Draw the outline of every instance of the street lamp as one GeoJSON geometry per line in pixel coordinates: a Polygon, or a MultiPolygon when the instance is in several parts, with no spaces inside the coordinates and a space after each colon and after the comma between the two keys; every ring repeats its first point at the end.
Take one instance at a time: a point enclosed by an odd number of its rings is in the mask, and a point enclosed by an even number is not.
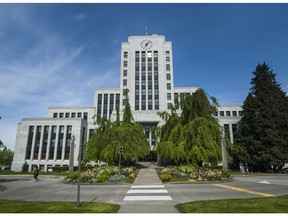
{"type": "Polygon", "coordinates": [[[70,148],[69,157],[69,172],[71,173],[73,172],[74,162],[74,144],[75,138],[74,133],[71,138],[70,148]]]}
{"type": "Polygon", "coordinates": [[[224,128],[221,128],[221,139],[222,155],[222,165],[224,170],[228,170],[227,158],[226,153],[226,145],[225,136],[225,132],[224,128]]]}
{"type": "Polygon", "coordinates": [[[78,163],[78,185],[77,200],[77,208],[81,207],[80,206],[80,185],[81,169],[81,163],[82,149],[82,145],[80,140],[79,148],[78,163]]]}

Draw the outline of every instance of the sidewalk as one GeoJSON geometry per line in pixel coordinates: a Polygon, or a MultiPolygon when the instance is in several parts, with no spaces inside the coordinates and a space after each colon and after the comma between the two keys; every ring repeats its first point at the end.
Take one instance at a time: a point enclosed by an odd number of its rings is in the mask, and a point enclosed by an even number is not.
{"type": "Polygon", "coordinates": [[[133,184],[127,192],[126,196],[125,196],[122,204],[118,213],[179,213],[177,209],[174,207],[175,203],[172,199],[165,187],[162,183],[157,174],[156,169],[155,171],[156,166],[150,163],[141,163],[148,168],[141,168],[133,184]]]}

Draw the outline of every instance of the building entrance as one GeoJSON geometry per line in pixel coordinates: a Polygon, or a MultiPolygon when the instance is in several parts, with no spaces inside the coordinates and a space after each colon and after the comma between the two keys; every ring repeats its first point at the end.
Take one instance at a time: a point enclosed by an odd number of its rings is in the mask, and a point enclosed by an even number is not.
{"type": "Polygon", "coordinates": [[[139,159],[139,162],[157,162],[157,155],[156,151],[150,151],[150,154],[148,155],[143,158],[139,159]]]}

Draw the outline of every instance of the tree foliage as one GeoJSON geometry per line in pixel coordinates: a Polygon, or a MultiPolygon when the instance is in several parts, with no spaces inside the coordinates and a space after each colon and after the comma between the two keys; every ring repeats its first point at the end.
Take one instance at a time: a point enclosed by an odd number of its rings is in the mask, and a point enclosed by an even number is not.
{"type": "Polygon", "coordinates": [[[166,123],[160,128],[159,133],[160,141],[157,146],[157,153],[163,157],[169,158],[176,163],[190,163],[201,164],[204,162],[216,163],[220,161],[222,157],[221,152],[221,133],[220,126],[217,121],[213,116],[214,113],[217,109],[217,102],[215,98],[211,97],[212,104],[211,105],[207,95],[203,89],[199,89],[192,95],[187,95],[181,103],[182,113],[180,117],[177,113],[176,110],[173,106],[170,113],[164,112],[158,114],[166,123]]]}
{"type": "Polygon", "coordinates": [[[12,151],[5,146],[1,140],[0,141],[0,164],[3,165],[11,165],[11,164],[13,160],[13,151],[12,151]]]}
{"type": "Polygon", "coordinates": [[[133,122],[133,117],[131,112],[131,108],[129,103],[128,92],[126,95],[126,103],[123,115],[123,121],[120,125],[119,111],[119,107],[117,107],[116,122],[111,122],[98,116],[97,121],[98,128],[96,128],[94,133],[88,141],[85,146],[86,151],[85,158],[87,160],[96,161],[100,160],[101,161],[112,162],[116,163],[119,157],[119,147],[122,146],[123,148],[123,154],[122,156],[124,160],[128,160],[134,158],[138,158],[143,157],[149,153],[149,145],[146,140],[145,135],[143,128],[140,124],[133,122]]]}
{"type": "Polygon", "coordinates": [[[285,93],[281,89],[280,85],[276,82],[276,76],[266,63],[256,65],[256,69],[253,73],[254,76],[251,81],[252,86],[243,105],[243,116],[239,123],[238,135],[235,140],[235,144],[237,151],[235,155],[238,161],[247,162],[254,167],[263,168],[269,165],[282,165],[288,161],[288,99],[285,93]]]}

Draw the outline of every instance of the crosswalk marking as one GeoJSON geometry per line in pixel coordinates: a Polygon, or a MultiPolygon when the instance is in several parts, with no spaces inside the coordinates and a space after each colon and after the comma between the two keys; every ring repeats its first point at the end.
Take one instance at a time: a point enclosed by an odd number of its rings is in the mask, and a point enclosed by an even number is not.
{"type": "Polygon", "coordinates": [[[137,193],[167,193],[169,192],[165,189],[161,190],[163,189],[159,190],[160,189],[154,190],[156,189],[152,190],[154,189],[150,190],[152,189],[149,190],[145,189],[146,190],[141,189],[143,190],[130,190],[127,192],[128,194],[137,193]]]}
{"type": "Polygon", "coordinates": [[[133,185],[135,186],[131,186],[123,200],[124,201],[170,201],[172,200],[171,196],[167,195],[165,196],[159,194],[168,194],[168,191],[166,190],[164,185],[133,185]],[[143,194],[147,194],[148,195],[143,195],[143,194]],[[129,195],[132,194],[134,195],[129,195]]]}
{"type": "Polygon", "coordinates": [[[163,185],[139,185],[135,186],[131,186],[131,188],[165,188],[165,186],[163,185]]]}
{"type": "Polygon", "coordinates": [[[124,199],[124,201],[170,201],[173,199],[169,196],[126,196],[124,199]]]}

